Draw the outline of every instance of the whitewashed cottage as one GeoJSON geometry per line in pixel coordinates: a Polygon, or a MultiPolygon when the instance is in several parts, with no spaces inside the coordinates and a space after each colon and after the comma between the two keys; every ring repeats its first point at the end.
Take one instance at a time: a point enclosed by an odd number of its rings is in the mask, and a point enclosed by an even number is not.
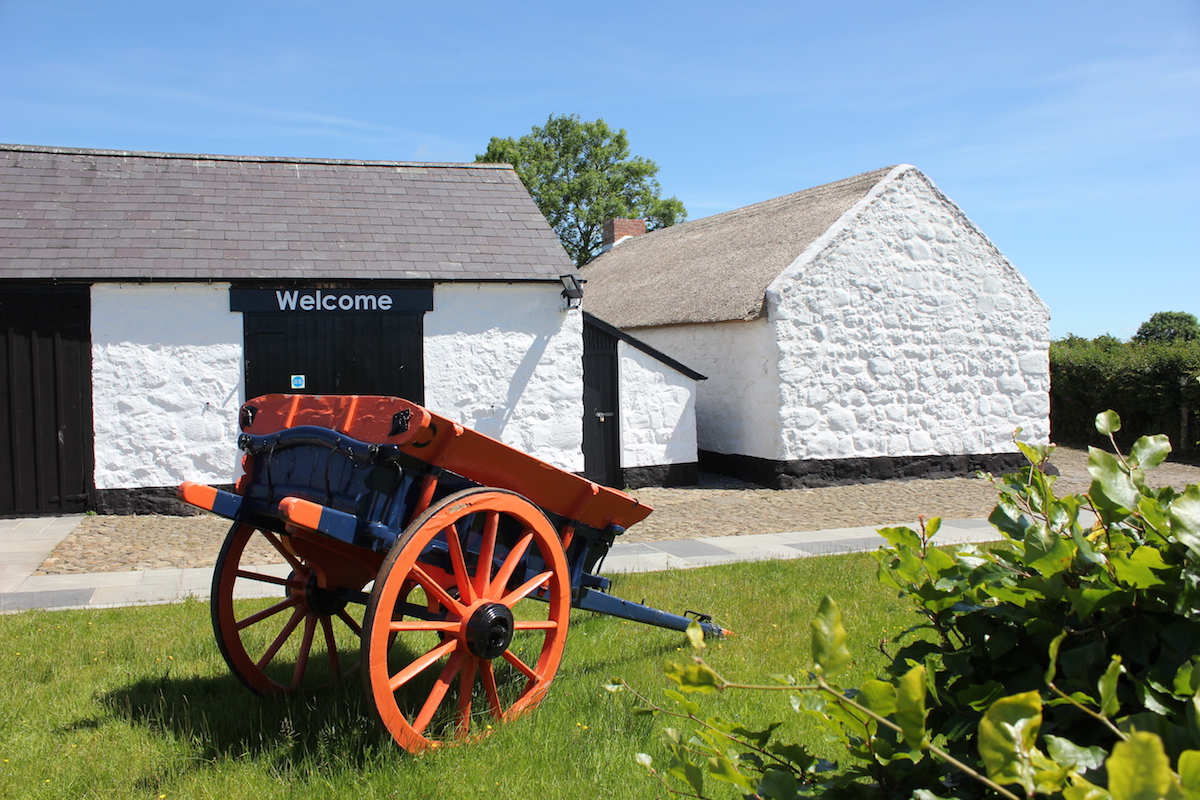
{"type": "MultiPolygon", "coordinates": [[[[0,515],[76,512],[173,510],[173,487],[184,479],[228,485],[237,467],[237,412],[244,399],[271,392],[396,394],[411,399],[566,470],[623,478],[619,467],[585,456],[583,312],[566,298],[561,276],[576,273],[568,256],[510,166],[489,164],[435,164],[141,153],[0,145],[0,465],[0,515]]],[[[659,391],[673,425],[693,408],[688,399],[659,391]]],[[[695,467],[694,433],[691,457],[657,452],[695,467]]],[[[600,432],[612,439],[621,427],[615,418],[600,432]]],[[[636,461],[628,445],[612,458],[636,461]]]]}
{"type": "Polygon", "coordinates": [[[1028,441],[1046,442],[1049,431],[1048,307],[991,241],[916,167],[901,164],[644,235],[623,220],[609,228],[609,249],[584,267],[590,312],[709,376],[698,388],[696,415],[700,467],[726,472],[769,486],[819,485],[875,478],[968,473],[976,468],[998,470],[1021,463],[1012,437],[1017,427],[1028,441]]]}

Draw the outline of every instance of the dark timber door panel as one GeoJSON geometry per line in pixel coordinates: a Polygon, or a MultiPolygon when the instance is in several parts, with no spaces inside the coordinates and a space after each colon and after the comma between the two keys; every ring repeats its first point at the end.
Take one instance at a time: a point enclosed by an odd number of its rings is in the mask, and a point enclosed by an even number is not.
{"type": "Polygon", "coordinates": [[[419,403],[423,402],[423,315],[419,313],[363,314],[300,314],[247,312],[244,316],[246,357],[246,398],[270,393],[343,394],[381,394],[399,396],[419,403]],[[293,376],[303,376],[303,386],[293,386],[293,376]]]}
{"type": "Polygon", "coordinates": [[[583,437],[584,475],[591,480],[617,488],[621,488],[619,397],[618,359],[617,338],[592,325],[585,324],[583,331],[584,353],[583,357],[584,403],[583,437]]]}
{"type": "Polygon", "coordinates": [[[86,510],[93,487],[90,333],[90,292],[87,286],[39,286],[0,284],[0,516],[76,513],[86,510]]]}

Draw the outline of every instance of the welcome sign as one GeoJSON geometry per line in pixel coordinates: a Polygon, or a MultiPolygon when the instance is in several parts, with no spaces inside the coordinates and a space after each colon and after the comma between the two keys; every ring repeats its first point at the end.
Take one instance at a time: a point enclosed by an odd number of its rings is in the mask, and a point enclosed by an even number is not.
{"type": "Polygon", "coordinates": [[[433,309],[432,287],[410,288],[380,288],[360,285],[351,287],[325,287],[318,289],[297,287],[279,288],[230,288],[230,310],[240,312],[301,314],[400,313],[425,312],[433,309]]]}

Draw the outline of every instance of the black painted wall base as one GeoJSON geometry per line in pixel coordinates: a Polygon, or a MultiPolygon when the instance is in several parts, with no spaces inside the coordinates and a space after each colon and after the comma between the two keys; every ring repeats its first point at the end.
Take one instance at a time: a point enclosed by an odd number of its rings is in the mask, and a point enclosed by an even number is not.
{"type": "Polygon", "coordinates": [[[776,461],[747,456],[700,451],[700,468],[705,471],[724,474],[769,488],[784,489],[800,487],[819,487],[909,478],[940,478],[972,475],[977,470],[999,474],[1013,471],[1027,463],[1021,453],[858,458],[825,460],[776,461]]]}
{"type": "Polygon", "coordinates": [[[622,477],[624,486],[619,488],[667,487],[696,486],[698,482],[699,465],[695,462],[626,468],[622,468],[622,477]]]}
{"type": "MultiPolygon", "coordinates": [[[[176,499],[175,487],[147,487],[139,488],[96,490],[95,511],[100,514],[109,515],[148,515],[193,516],[205,513],[200,510],[176,499]]],[[[232,491],[232,485],[213,485],[217,488],[232,491]]]]}

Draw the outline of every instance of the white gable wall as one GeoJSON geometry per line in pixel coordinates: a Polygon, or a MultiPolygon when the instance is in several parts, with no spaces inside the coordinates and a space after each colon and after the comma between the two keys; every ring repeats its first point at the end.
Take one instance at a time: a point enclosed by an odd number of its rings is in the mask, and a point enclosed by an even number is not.
{"type": "Polygon", "coordinates": [[[711,452],[747,455],[765,459],[778,460],[783,458],[780,418],[780,378],[774,326],[765,319],[751,321],[641,328],[635,332],[638,338],[708,377],[697,387],[696,424],[698,448],[711,452]]]}
{"type": "Polygon", "coordinates": [[[583,470],[582,441],[582,311],[562,309],[560,284],[491,284],[449,283],[435,285],[434,310],[425,314],[425,402],[430,409],[570,472],[583,470]]]}
{"type": "Polygon", "coordinates": [[[229,284],[113,284],[96,284],[91,288],[92,330],[93,412],[96,489],[111,489],[173,486],[186,479],[210,483],[231,483],[240,456],[236,450],[237,418],[243,395],[242,314],[229,311],[229,284]]]}
{"type": "Polygon", "coordinates": [[[805,460],[1014,452],[1013,430],[1023,426],[1023,440],[1045,443],[1049,432],[1048,308],[992,243],[916,169],[901,166],[862,203],[853,222],[804,254],[768,290],[768,315],[781,352],[779,367],[782,407],[782,460],[805,460]]]}
{"type": "Polygon", "coordinates": [[[698,458],[696,431],[696,381],[623,341],[618,341],[620,419],[621,429],[621,466],[625,468],[697,463],[698,458]]]}

